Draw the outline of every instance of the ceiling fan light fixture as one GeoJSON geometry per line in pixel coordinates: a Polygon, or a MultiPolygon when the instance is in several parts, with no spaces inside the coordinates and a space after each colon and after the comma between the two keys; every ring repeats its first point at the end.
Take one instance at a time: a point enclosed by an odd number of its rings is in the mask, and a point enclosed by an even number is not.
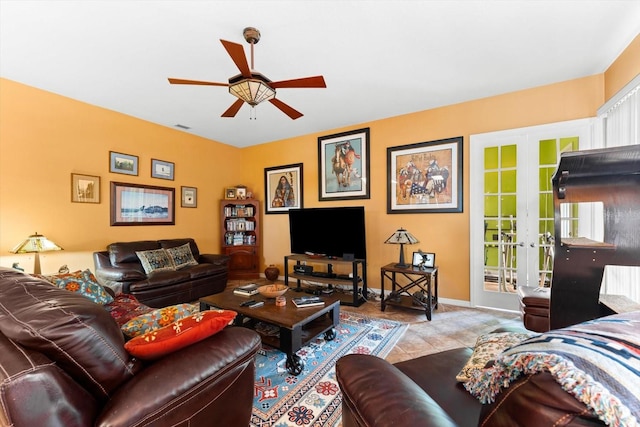
{"type": "Polygon", "coordinates": [[[276,94],[275,90],[268,85],[269,80],[261,74],[254,72],[250,74],[252,78],[245,78],[241,75],[233,76],[229,81],[229,92],[233,95],[252,106],[255,106],[264,101],[274,98],[276,94]]]}

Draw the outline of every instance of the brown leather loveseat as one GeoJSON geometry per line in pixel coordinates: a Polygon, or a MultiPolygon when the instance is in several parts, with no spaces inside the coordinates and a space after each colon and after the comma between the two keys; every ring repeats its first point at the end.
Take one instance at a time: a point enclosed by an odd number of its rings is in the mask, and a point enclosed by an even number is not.
{"type": "Polygon", "coordinates": [[[163,307],[176,304],[195,301],[202,297],[221,292],[227,287],[229,256],[218,254],[201,254],[194,240],[190,238],[174,239],[147,241],[119,242],[108,245],[107,250],[93,253],[97,280],[104,286],[111,288],[116,293],[132,294],[139,302],[152,307],[163,307]],[[188,244],[196,265],[184,265],[177,269],[160,269],[147,274],[136,252],[154,251],[164,249],[177,248],[188,244]]]}
{"type": "Polygon", "coordinates": [[[255,332],[245,328],[227,327],[214,335],[155,360],[143,362],[130,356],[125,349],[123,333],[105,309],[82,295],[58,288],[45,281],[10,269],[0,267],[0,425],[20,427],[157,426],[248,426],[252,410],[255,356],[260,346],[260,338],[255,332]]]}

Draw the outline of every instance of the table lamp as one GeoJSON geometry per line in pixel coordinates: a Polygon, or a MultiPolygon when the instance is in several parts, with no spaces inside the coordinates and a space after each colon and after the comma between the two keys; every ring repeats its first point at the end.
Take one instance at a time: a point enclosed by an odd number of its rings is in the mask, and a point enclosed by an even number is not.
{"type": "Polygon", "coordinates": [[[14,247],[10,252],[18,254],[29,253],[35,253],[34,270],[34,274],[41,274],[39,254],[41,252],[55,251],[64,250],[62,248],[42,235],[40,235],[36,232],[35,234],[30,236],[26,239],[14,247]]]}
{"type": "Polygon", "coordinates": [[[400,254],[399,263],[394,266],[400,268],[406,268],[411,265],[405,263],[404,250],[404,244],[412,244],[419,243],[418,239],[406,230],[402,228],[400,228],[393,233],[385,242],[387,244],[400,244],[400,254]]]}

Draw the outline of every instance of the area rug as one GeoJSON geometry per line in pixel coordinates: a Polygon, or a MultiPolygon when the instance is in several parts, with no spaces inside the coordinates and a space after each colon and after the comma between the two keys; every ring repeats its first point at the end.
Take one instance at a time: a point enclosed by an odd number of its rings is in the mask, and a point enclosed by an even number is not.
{"type": "MultiPolygon", "coordinates": [[[[305,366],[301,374],[297,376],[290,375],[285,368],[286,354],[265,345],[259,353],[256,362],[256,379],[254,389],[254,403],[250,427],[326,426],[335,427],[340,426],[341,416],[341,396],[335,376],[335,363],[341,356],[353,353],[370,354],[383,358],[388,355],[391,350],[408,328],[408,324],[384,319],[377,319],[346,311],[341,311],[339,325],[336,329],[336,338],[327,342],[322,335],[297,352],[304,362],[305,366]]],[[[270,333],[269,328],[264,324],[263,333],[270,333]]]]}

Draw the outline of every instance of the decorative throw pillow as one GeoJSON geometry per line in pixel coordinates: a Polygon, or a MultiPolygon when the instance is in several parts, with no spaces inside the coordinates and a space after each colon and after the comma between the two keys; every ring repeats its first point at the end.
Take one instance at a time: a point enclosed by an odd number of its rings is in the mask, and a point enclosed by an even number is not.
{"type": "Polygon", "coordinates": [[[148,332],[162,328],[198,311],[199,307],[194,304],[189,304],[183,303],[153,310],[147,313],[135,317],[130,320],[121,326],[123,333],[129,337],[135,337],[148,332]]]}
{"type": "Polygon", "coordinates": [[[148,313],[155,309],[139,302],[135,296],[128,294],[119,294],[115,296],[113,301],[103,306],[120,327],[135,317],[148,313]]]}
{"type": "Polygon", "coordinates": [[[156,249],[158,250],[136,251],[136,253],[147,275],[155,271],[159,271],[176,270],[170,258],[164,249],[156,249]]]}
{"type": "Polygon", "coordinates": [[[189,242],[181,246],[170,248],[165,249],[165,250],[171,259],[176,269],[181,269],[193,265],[198,265],[198,262],[194,259],[189,242]]]}
{"type": "Polygon", "coordinates": [[[234,310],[208,310],[199,312],[157,330],[136,337],[125,343],[125,348],[131,355],[140,359],[155,359],[200,341],[220,331],[234,320],[237,314],[234,310]]]}
{"type": "Polygon", "coordinates": [[[505,350],[537,334],[533,333],[521,332],[497,332],[482,335],[477,338],[473,353],[465,365],[456,376],[456,380],[460,382],[465,382],[471,379],[474,371],[481,371],[489,361],[494,359],[505,350]]]}
{"type": "Polygon", "coordinates": [[[113,301],[113,297],[98,283],[96,278],[88,268],[87,270],[53,276],[53,284],[59,288],[67,290],[71,292],[76,292],[86,297],[96,304],[103,305],[113,301]]]}

